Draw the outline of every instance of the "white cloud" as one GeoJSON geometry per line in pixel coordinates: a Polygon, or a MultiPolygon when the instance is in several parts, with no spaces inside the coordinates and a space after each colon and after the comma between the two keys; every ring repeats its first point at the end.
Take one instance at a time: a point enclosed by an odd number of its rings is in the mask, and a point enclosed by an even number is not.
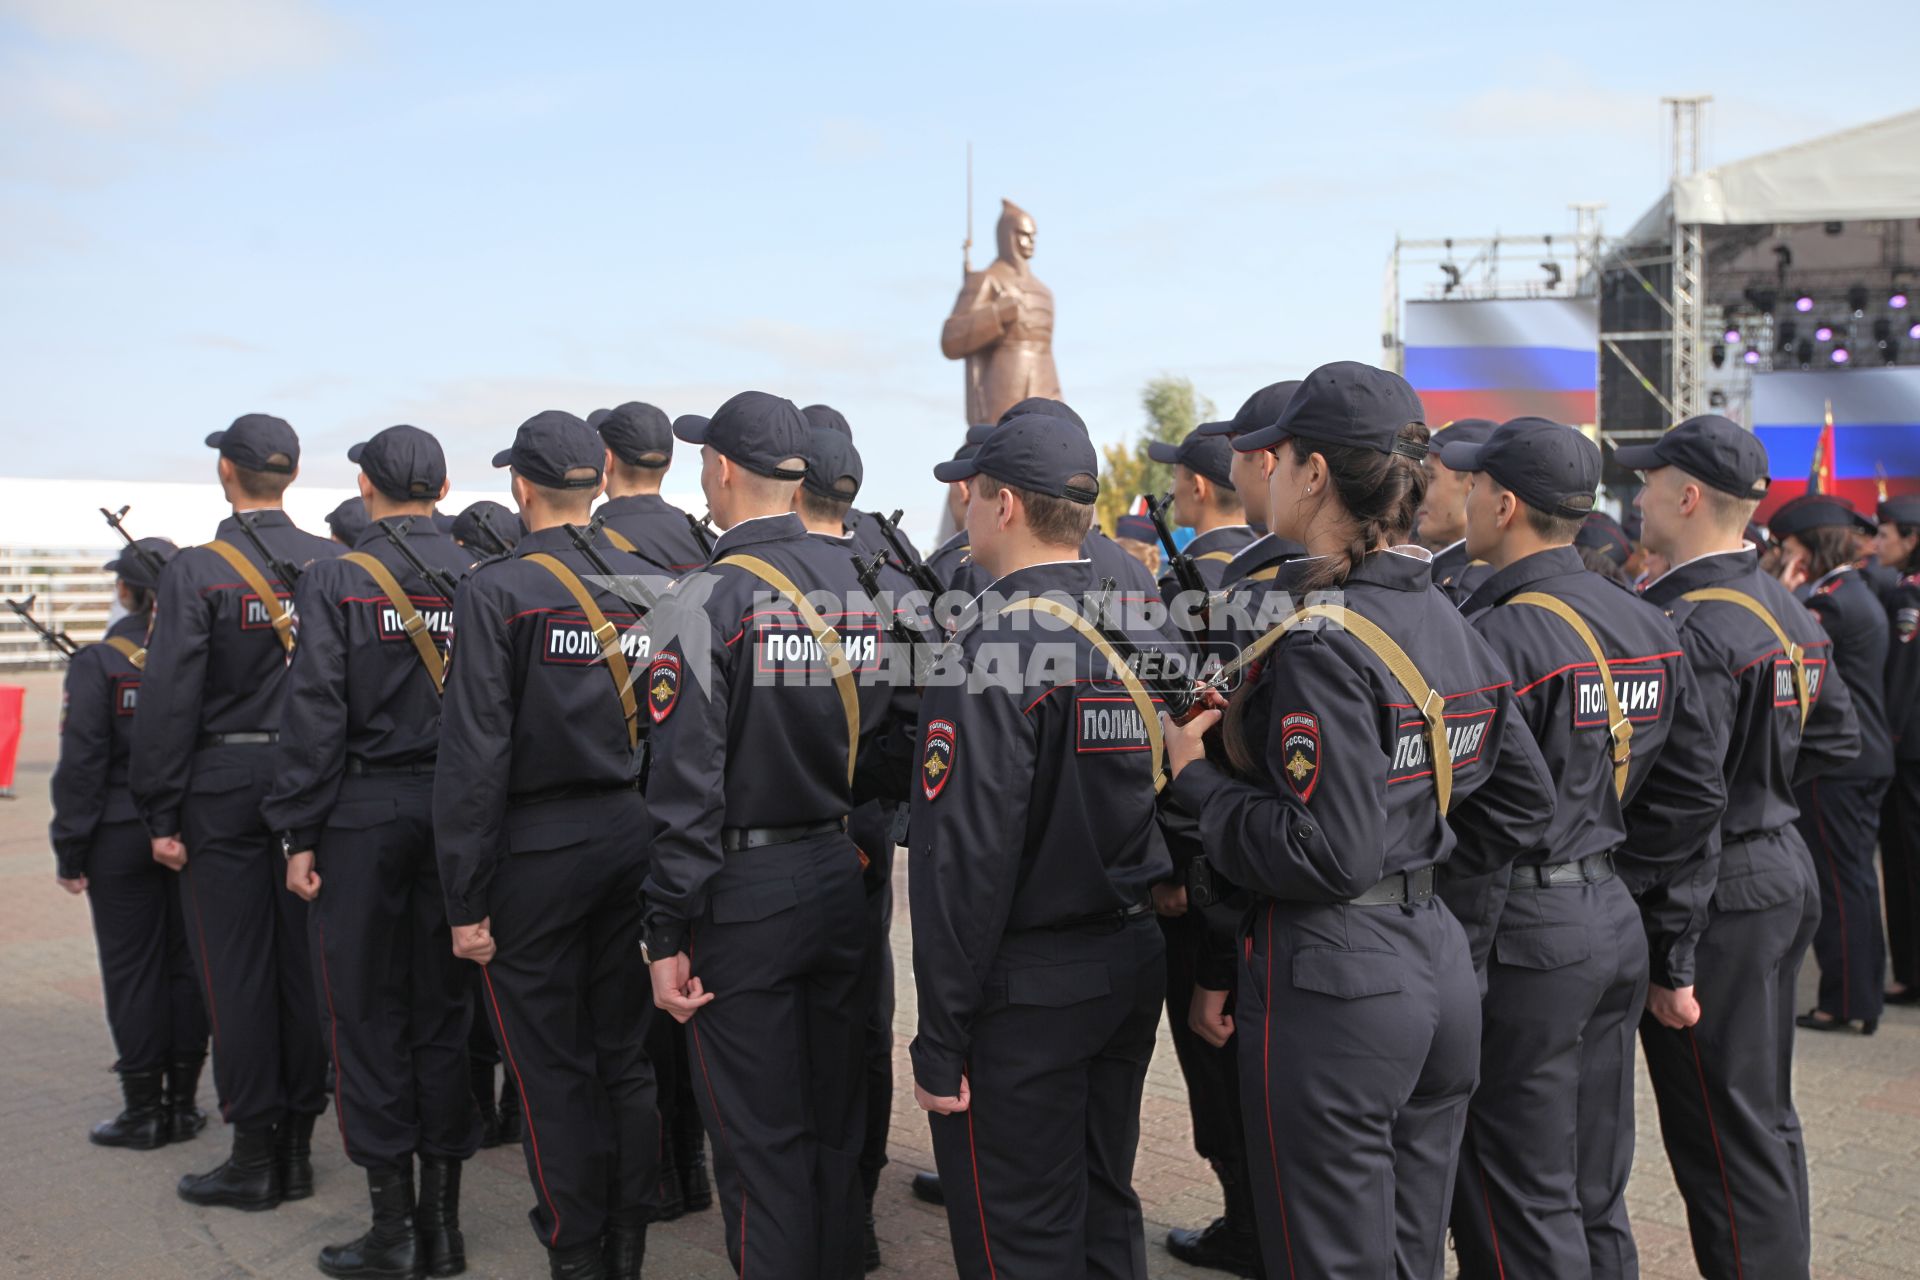
{"type": "Polygon", "coordinates": [[[160,78],[188,90],[204,89],[230,79],[315,67],[339,55],[346,42],[346,32],[337,20],[306,0],[177,0],[160,5],[147,0],[0,0],[0,15],[29,28],[51,42],[118,54],[160,78]]]}

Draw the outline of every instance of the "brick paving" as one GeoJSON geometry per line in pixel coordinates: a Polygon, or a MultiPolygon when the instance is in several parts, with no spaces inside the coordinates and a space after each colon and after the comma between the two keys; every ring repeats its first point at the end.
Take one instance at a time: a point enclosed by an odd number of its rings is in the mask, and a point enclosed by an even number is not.
{"type": "MultiPolygon", "coordinates": [[[[364,1181],[345,1161],[324,1120],[316,1135],[317,1195],[265,1215],[198,1209],[177,1200],[173,1188],[178,1176],[218,1162],[227,1136],[217,1122],[197,1141],[144,1154],[95,1148],[84,1140],[88,1125],[117,1111],[118,1098],[85,905],[55,887],[45,836],[59,694],[57,672],[17,677],[27,688],[27,727],[13,801],[0,801],[0,1276],[209,1280],[255,1276],[310,1277],[317,1248],[359,1232],[365,1211],[364,1181]]],[[[1798,1098],[1808,1140],[1815,1205],[1815,1274],[1829,1280],[1886,1280],[1920,1273],[1920,1010],[1893,1009],[1875,1038],[1802,1035],[1797,1051],[1798,1098]]],[[[1190,1145],[1182,1086],[1164,1032],[1146,1092],[1137,1182],[1149,1221],[1149,1271],[1155,1278],[1214,1275],[1179,1266],[1159,1247],[1168,1225],[1197,1225],[1218,1212],[1218,1192],[1190,1145]]],[[[524,1220],[531,1196],[518,1151],[484,1151],[467,1167],[464,1218],[473,1277],[544,1277],[544,1259],[524,1220]]],[[[890,1166],[880,1194],[879,1217],[887,1276],[936,1277],[952,1275],[944,1217],[906,1194],[907,1173],[932,1167],[924,1124],[905,1089],[896,1095],[890,1166]]],[[[1638,1158],[1630,1200],[1645,1276],[1652,1280],[1694,1276],[1681,1208],[1660,1149],[1652,1105],[1642,1082],[1638,1158]]],[[[729,1275],[717,1212],[655,1228],[648,1251],[650,1276],[718,1280],[729,1275]]],[[[913,1018],[911,981],[903,983],[895,1030],[898,1080],[908,1080],[906,1049],[913,1018]]],[[[908,942],[903,922],[892,941],[905,974],[908,942]]],[[[1811,962],[1800,1006],[1812,1004],[1811,962]]],[[[203,1106],[213,1109],[211,1082],[203,1084],[203,1106]]]]}

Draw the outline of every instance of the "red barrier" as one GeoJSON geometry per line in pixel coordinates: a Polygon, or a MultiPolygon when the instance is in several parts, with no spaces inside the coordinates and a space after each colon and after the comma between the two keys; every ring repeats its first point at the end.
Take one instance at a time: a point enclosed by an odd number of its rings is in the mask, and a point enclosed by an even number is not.
{"type": "Polygon", "coordinates": [[[23,730],[23,708],[25,687],[0,684],[0,796],[12,797],[14,776],[19,746],[23,730]]]}

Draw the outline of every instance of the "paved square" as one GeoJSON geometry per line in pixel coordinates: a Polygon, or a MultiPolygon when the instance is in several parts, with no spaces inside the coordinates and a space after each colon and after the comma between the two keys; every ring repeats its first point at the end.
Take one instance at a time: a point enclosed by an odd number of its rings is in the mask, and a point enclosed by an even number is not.
{"type": "MultiPolygon", "coordinates": [[[[118,1111],[118,1097],[86,907],[56,888],[47,840],[47,783],[57,749],[58,672],[25,675],[27,724],[13,801],[0,801],[0,1277],[172,1280],[313,1276],[316,1250],[364,1229],[365,1181],[345,1160],[327,1117],[316,1131],[317,1195],[265,1215],[193,1208],[175,1198],[174,1185],[181,1173],[203,1170],[222,1159],[228,1133],[216,1122],[196,1141],[144,1154],[91,1147],[87,1126],[118,1111]]],[[[1802,1035],[1797,1052],[1797,1094],[1811,1156],[1815,1211],[1814,1274],[1834,1280],[1890,1280],[1920,1273],[1920,1010],[1892,1008],[1875,1038],[1802,1035]]],[[[1218,1190],[1191,1148],[1182,1086],[1164,1030],[1146,1093],[1137,1183],[1149,1220],[1149,1270],[1154,1277],[1219,1276],[1174,1264],[1159,1244],[1169,1225],[1201,1225],[1219,1210],[1218,1190]]],[[[467,1167],[463,1216],[473,1277],[544,1277],[546,1261],[524,1219],[532,1198],[518,1149],[483,1152],[467,1167]]],[[[906,1087],[896,1091],[892,1148],[878,1206],[887,1277],[951,1276],[944,1216],[909,1198],[907,1173],[932,1167],[925,1127],[906,1087]]],[[[1652,1105],[1642,1082],[1638,1158],[1629,1200],[1648,1280],[1693,1276],[1682,1211],[1660,1148],[1652,1105]]],[[[722,1280],[729,1275],[717,1211],[654,1229],[646,1274],[676,1280],[722,1280]]],[[[909,1081],[906,1047],[914,1021],[909,978],[896,1017],[896,1079],[909,1081]]],[[[892,940],[903,977],[910,973],[903,909],[892,940]]],[[[1810,963],[1800,1007],[1812,1004],[1810,963]]],[[[210,1081],[203,1084],[203,1106],[213,1107],[210,1081]]]]}

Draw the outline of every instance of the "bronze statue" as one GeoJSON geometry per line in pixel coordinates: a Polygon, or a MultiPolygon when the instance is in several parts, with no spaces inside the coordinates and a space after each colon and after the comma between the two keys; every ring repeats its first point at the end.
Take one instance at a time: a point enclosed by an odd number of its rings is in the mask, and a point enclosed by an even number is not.
{"type": "Polygon", "coordinates": [[[967,271],[953,311],[943,327],[941,348],[946,358],[966,361],[966,407],[968,423],[994,423],[1007,408],[1030,396],[1061,398],[1062,394],[1051,351],[1054,309],[1052,292],[1031,273],[1029,261],[1034,252],[1035,224],[1031,215],[1005,199],[997,228],[998,258],[981,271],[967,271]]]}

